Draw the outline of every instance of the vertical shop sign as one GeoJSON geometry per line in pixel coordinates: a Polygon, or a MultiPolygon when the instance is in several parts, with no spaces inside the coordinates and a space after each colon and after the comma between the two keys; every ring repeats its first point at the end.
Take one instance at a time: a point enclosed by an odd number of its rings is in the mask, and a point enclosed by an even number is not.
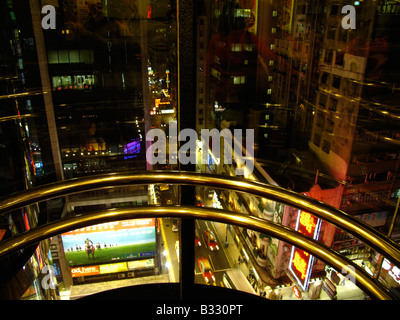
{"type": "MultiPolygon", "coordinates": [[[[293,246],[292,248],[289,266],[289,270],[301,288],[305,291],[308,289],[309,281],[314,261],[314,257],[307,252],[301,249],[297,248],[293,246]]],[[[315,240],[317,240],[320,232],[321,220],[315,217],[309,213],[303,211],[299,211],[297,219],[296,226],[295,230],[304,235],[311,237],[315,240]]]]}

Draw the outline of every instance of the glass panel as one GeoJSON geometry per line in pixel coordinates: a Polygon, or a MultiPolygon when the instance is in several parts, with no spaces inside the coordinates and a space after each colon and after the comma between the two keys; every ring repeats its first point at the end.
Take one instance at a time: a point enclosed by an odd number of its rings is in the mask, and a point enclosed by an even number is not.
{"type": "MultiPolygon", "coordinates": [[[[398,216],[400,140],[398,101],[399,91],[399,4],[395,1],[355,1],[345,8],[342,2],[327,0],[260,1],[256,0],[196,1],[193,15],[180,11],[176,0],[66,1],[31,1],[28,6],[17,6],[13,1],[1,2],[2,24],[0,86],[0,197],[56,181],[104,173],[170,169],[179,170],[181,165],[194,164],[197,172],[251,180],[282,187],[326,203],[357,218],[398,242],[400,221],[398,216]],[[177,43],[178,17],[194,22],[193,44],[177,43]],[[188,49],[196,60],[193,70],[178,64],[188,49]],[[192,92],[181,90],[179,79],[184,76],[194,83],[192,92]],[[192,128],[182,128],[185,114],[197,115],[192,128]],[[44,2],[54,7],[55,16],[40,14],[44,2]],[[181,106],[180,101],[193,102],[181,106]],[[182,141],[184,133],[190,140],[182,141]]],[[[213,268],[216,286],[233,286],[236,278],[246,278],[271,299],[279,297],[296,282],[281,275],[288,268],[291,249],[282,242],[259,233],[209,221],[196,221],[196,260],[193,266],[197,283],[205,284],[204,269],[213,268]],[[270,283],[263,283],[260,270],[269,274],[270,283]]],[[[161,205],[180,205],[180,188],[166,183],[158,186],[128,187],[90,191],[25,207],[2,215],[0,222],[0,239],[4,240],[45,223],[92,211],[130,206],[161,205]]],[[[209,207],[251,215],[295,229],[300,212],[296,209],[252,195],[202,186],[190,200],[198,207],[209,207]]],[[[395,292],[399,287],[397,267],[352,236],[322,221],[319,241],[354,261],[395,292]]],[[[157,219],[154,273],[173,282],[179,279],[180,248],[179,241],[180,221],[173,218],[157,219]]],[[[62,251],[49,254],[48,243],[43,243],[30,264],[34,280],[18,298],[51,298],[53,293],[42,293],[37,273],[47,261],[61,270],[71,270],[62,251]]],[[[337,282],[335,277],[319,260],[313,268],[314,272],[329,271],[313,285],[322,288],[324,281],[337,282]]],[[[322,297],[329,292],[313,288],[300,293],[309,298],[322,297]]],[[[65,280],[56,273],[59,284],[65,280]]],[[[120,272],[130,278],[129,270],[120,272]]]]}
{"type": "MultiPolygon", "coordinates": [[[[280,186],[322,201],[347,212],[386,234],[390,233],[398,242],[397,196],[393,196],[398,175],[398,113],[395,106],[398,95],[398,64],[394,58],[398,51],[398,37],[393,6],[395,2],[373,3],[354,2],[350,7],[354,15],[342,13],[343,5],[333,1],[300,1],[206,1],[204,12],[198,16],[198,28],[204,31],[205,36],[197,38],[198,57],[207,56],[205,65],[199,58],[197,66],[203,66],[201,74],[206,81],[197,83],[197,99],[204,102],[197,123],[197,130],[216,128],[220,132],[224,129],[241,130],[243,153],[254,145],[255,168],[241,177],[280,186]],[[250,132],[254,133],[254,144],[246,145],[244,139],[250,132]],[[384,158],[372,160],[377,153],[384,158]],[[366,154],[370,159],[361,161],[366,154]]],[[[285,225],[298,214],[283,205],[250,195],[226,191],[224,200],[217,191],[215,202],[199,192],[197,203],[205,206],[233,210],[285,225]]],[[[338,228],[324,225],[319,241],[337,250],[362,266],[367,272],[376,276],[382,262],[375,252],[348,234],[342,242],[338,240],[342,233],[338,228]]],[[[196,167],[200,172],[238,177],[239,154],[235,153],[232,162],[228,161],[210,142],[208,161],[196,167]]],[[[253,257],[258,267],[268,272],[274,280],[282,281],[274,271],[279,269],[276,259],[284,259],[281,251],[274,250],[280,247],[280,241],[265,241],[256,234],[257,251],[264,243],[265,251],[262,257],[256,252],[253,257]]],[[[220,253],[201,252],[213,264],[220,253]]],[[[252,235],[245,234],[239,245],[252,244],[252,235]]],[[[399,287],[398,283],[389,282],[388,287],[399,287]]],[[[230,242],[224,251],[233,250],[230,242]]],[[[286,287],[288,280],[278,284],[286,287]]],[[[223,235],[219,234],[219,242],[223,241],[223,235]]],[[[248,255],[253,255],[254,245],[248,255]]],[[[205,282],[198,276],[198,283],[205,282]]],[[[198,265],[194,271],[199,275],[198,265]]]]}
{"type": "MultiPolygon", "coordinates": [[[[44,2],[33,2],[27,6],[18,6],[12,1],[1,3],[2,32],[2,62],[1,77],[0,148],[4,148],[0,162],[1,196],[60,180],[96,174],[122,171],[141,172],[152,168],[146,161],[146,134],[152,126],[168,131],[169,120],[176,119],[176,59],[176,3],[160,3],[153,1],[69,1],[47,1],[55,10],[55,16],[48,15],[49,26],[44,25],[46,15],[40,13],[44,2]],[[150,113],[154,107],[158,111],[151,120],[150,113]],[[55,30],[51,26],[52,18],[56,19],[55,30]]],[[[114,238],[108,234],[97,237],[98,226],[92,233],[76,236],[68,242],[60,236],[52,239],[55,243],[43,242],[45,246],[55,245],[50,254],[47,246],[29,268],[36,275],[29,284],[30,276],[12,284],[29,288],[17,296],[21,288],[13,290],[13,299],[49,299],[54,297],[75,298],[87,294],[79,284],[112,280],[128,281],[124,285],[154,282],[179,282],[180,244],[180,222],[177,218],[152,219],[151,231],[142,229],[124,231],[135,237],[151,234],[153,247],[137,251],[137,254],[122,252],[125,236],[114,238]],[[45,294],[39,274],[43,264],[57,266],[57,281],[60,292],[45,294]],[[84,248],[86,237],[94,248],[94,254],[86,255],[84,248]],[[92,272],[79,277],[74,274],[92,272]],[[81,255],[77,261],[73,254],[81,255]]],[[[160,193],[156,198],[154,186],[115,188],[73,194],[69,199],[55,199],[6,214],[0,218],[0,239],[5,240],[42,224],[99,210],[155,204],[178,205],[176,186],[165,185],[155,186],[160,193]]],[[[9,261],[17,263],[22,251],[9,261]]],[[[0,261],[2,268],[8,264],[8,259],[0,261]]]]}

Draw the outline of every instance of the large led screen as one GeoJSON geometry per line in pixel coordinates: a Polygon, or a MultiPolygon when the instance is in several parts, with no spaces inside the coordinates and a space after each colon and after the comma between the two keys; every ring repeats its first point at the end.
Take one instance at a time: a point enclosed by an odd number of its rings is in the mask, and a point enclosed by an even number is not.
{"type": "Polygon", "coordinates": [[[64,248],[66,260],[70,267],[85,265],[89,265],[116,262],[133,260],[139,258],[155,256],[156,250],[156,242],[155,219],[135,219],[131,220],[127,220],[101,224],[79,229],[62,234],[62,240],[64,248]]]}

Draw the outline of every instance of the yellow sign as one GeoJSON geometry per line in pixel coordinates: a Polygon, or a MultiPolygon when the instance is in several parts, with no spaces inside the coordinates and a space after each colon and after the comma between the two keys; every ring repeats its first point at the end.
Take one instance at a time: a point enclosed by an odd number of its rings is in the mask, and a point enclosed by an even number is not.
{"type": "Polygon", "coordinates": [[[100,272],[100,274],[114,273],[119,272],[128,271],[126,262],[122,262],[120,263],[109,264],[101,265],[99,266],[100,272]]]}

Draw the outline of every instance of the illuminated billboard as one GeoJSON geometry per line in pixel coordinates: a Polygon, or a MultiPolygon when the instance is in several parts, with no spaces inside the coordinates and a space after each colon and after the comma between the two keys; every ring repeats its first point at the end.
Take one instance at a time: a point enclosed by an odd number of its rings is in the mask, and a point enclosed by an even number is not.
{"type": "Polygon", "coordinates": [[[131,141],[131,142],[125,145],[124,146],[124,152],[125,156],[124,159],[129,159],[137,156],[138,153],[139,155],[141,148],[140,139],[138,138],[131,141]]]}
{"type": "Polygon", "coordinates": [[[156,241],[155,218],[150,219],[138,219],[119,221],[101,224],[83,228],[68,232],[61,235],[67,263],[70,267],[86,266],[96,264],[106,264],[132,260],[149,257],[154,257],[156,253],[156,241]]]}
{"type": "MultiPolygon", "coordinates": [[[[307,252],[301,249],[297,248],[293,246],[292,248],[290,260],[289,265],[289,270],[301,288],[305,291],[308,289],[309,281],[314,261],[314,257],[307,252]]],[[[296,226],[295,230],[307,236],[311,237],[315,240],[317,240],[320,232],[321,220],[306,212],[300,211],[297,218],[296,226]]]]}
{"type": "Polygon", "coordinates": [[[72,277],[80,277],[97,275],[115,273],[136,270],[141,269],[145,269],[154,268],[155,264],[154,258],[150,258],[152,259],[136,260],[132,261],[115,263],[111,264],[96,265],[88,266],[83,266],[71,268],[71,273],[72,277]]]}

